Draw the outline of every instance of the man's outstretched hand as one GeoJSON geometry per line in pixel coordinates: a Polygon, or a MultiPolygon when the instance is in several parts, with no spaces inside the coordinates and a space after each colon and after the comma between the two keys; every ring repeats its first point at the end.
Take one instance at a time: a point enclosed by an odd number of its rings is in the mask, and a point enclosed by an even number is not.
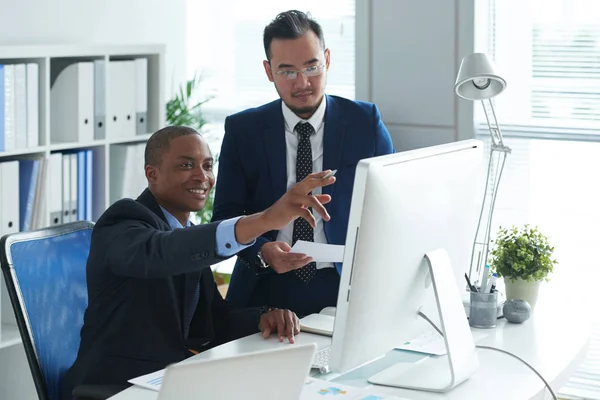
{"type": "Polygon", "coordinates": [[[310,209],[318,213],[325,221],[329,221],[330,217],[324,205],[331,201],[331,196],[323,194],[317,195],[310,194],[316,188],[330,185],[335,182],[335,177],[325,178],[332,171],[327,170],[309,175],[289,189],[276,203],[264,211],[243,217],[236,222],[235,229],[235,236],[238,243],[247,244],[266,232],[281,229],[297,218],[305,218],[314,229],[316,225],[316,221],[310,209]]]}
{"type": "Polygon", "coordinates": [[[323,205],[331,202],[331,196],[322,194],[318,195],[312,195],[311,192],[316,188],[330,185],[335,182],[335,177],[324,178],[331,171],[322,171],[322,172],[311,174],[288,190],[276,203],[263,212],[264,219],[271,230],[279,230],[283,228],[298,217],[303,218],[314,228],[316,227],[316,221],[310,210],[311,208],[320,215],[324,221],[329,221],[330,217],[323,205]]]}
{"type": "Polygon", "coordinates": [[[300,325],[298,317],[292,311],[285,309],[275,309],[261,315],[259,322],[259,329],[265,339],[272,334],[276,334],[282,343],[287,336],[290,343],[295,343],[294,335],[298,334],[300,331],[300,325]]]}

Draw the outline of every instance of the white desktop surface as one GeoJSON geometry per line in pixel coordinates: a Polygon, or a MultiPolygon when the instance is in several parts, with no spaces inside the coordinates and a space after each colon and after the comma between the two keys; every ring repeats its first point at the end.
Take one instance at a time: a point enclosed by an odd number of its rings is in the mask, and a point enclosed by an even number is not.
{"type": "MultiPolygon", "coordinates": [[[[502,318],[495,329],[480,329],[487,335],[475,344],[497,347],[511,352],[522,358],[538,370],[552,386],[556,392],[582,362],[588,347],[589,330],[586,322],[576,318],[559,318],[554,314],[548,313],[540,314],[534,313],[531,319],[522,324],[511,324],[502,318]]],[[[549,398],[543,383],[533,372],[519,361],[505,354],[490,350],[478,349],[480,368],[471,378],[448,393],[433,393],[377,386],[377,391],[417,400],[442,399],[462,400],[467,399],[540,399],[549,398]]],[[[368,385],[366,379],[386,367],[398,362],[416,362],[425,356],[403,351],[392,351],[383,358],[343,375],[329,374],[320,378],[362,388],[368,385]]],[[[216,358],[281,346],[289,346],[288,342],[280,343],[274,336],[266,339],[256,334],[220,346],[195,356],[185,361],[216,358]]],[[[158,393],[137,387],[132,387],[110,398],[110,400],[156,400],[158,393]]],[[[331,338],[301,332],[296,338],[296,343],[316,343],[319,348],[330,343],[331,338]]],[[[225,377],[224,382],[231,381],[232,377],[225,377]]]]}

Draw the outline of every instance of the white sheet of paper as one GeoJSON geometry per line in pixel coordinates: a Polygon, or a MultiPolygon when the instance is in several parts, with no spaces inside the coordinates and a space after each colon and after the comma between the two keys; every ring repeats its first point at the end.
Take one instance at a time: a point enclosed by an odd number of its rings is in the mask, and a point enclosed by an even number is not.
{"type": "Polygon", "coordinates": [[[345,246],[310,242],[298,240],[291,249],[290,253],[299,253],[308,255],[316,262],[343,262],[344,252],[345,246]]]}
{"type": "MultiPolygon", "coordinates": [[[[435,330],[431,330],[408,341],[401,345],[396,347],[396,349],[412,351],[432,355],[446,355],[446,350],[444,338],[435,330]]],[[[476,342],[486,336],[487,334],[476,332],[472,332],[474,341],[476,342]]]]}
{"type": "Polygon", "coordinates": [[[164,369],[159,371],[128,380],[128,382],[141,387],[156,391],[160,391],[160,389],[165,371],[164,369]]]}

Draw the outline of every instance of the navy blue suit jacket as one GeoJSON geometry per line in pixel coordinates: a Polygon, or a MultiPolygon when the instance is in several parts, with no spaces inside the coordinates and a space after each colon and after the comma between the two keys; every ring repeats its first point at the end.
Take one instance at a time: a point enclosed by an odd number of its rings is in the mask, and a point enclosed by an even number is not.
{"type": "MultiPolygon", "coordinates": [[[[259,212],[271,206],[286,192],[287,180],[285,128],[281,99],[273,102],[229,116],[225,122],[225,133],[219,158],[219,165],[214,206],[213,221],[259,212]]],[[[337,169],[335,184],[323,188],[323,193],[332,195],[332,200],[326,207],[332,219],[324,224],[325,235],[329,244],[345,244],[356,165],[362,159],[394,152],[389,133],[382,122],[377,107],[370,103],[354,101],[334,96],[326,96],[327,105],[325,115],[323,165],[323,170],[337,169]]],[[[277,232],[273,230],[258,238],[255,244],[239,253],[226,298],[238,307],[259,304],[291,309],[300,316],[319,311],[326,306],[336,306],[341,264],[336,264],[336,269],[319,270],[318,276],[308,284],[303,283],[292,273],[279,275],[270,269],[260,269],[257,252],[265,242],[276,240],[277,232]]]]}
{"type": "Polygon", "coordinates": [[[110,206],[97,221],[92,233],[91,246],[86,268],[88,296],[89,300],[81,333],[81,341],[76,360],[65,376],[62,385],[63,399],[70,399],[73,388],[82,384],[127,386],[128,379],[155,371],[193,355],[187,347],[200,351],[257,332],[259,309],[235,309],[223,299],[217,289],[210,265],[224,260],[216,252],[216,224],[200,225],[172,231],[153,194],[147,188],[136,201],[123,198],[110,206]],[[188,338],[184,338],[184,320],[198,283],[200,287],[200,296],[192,319],[188,338]]]}

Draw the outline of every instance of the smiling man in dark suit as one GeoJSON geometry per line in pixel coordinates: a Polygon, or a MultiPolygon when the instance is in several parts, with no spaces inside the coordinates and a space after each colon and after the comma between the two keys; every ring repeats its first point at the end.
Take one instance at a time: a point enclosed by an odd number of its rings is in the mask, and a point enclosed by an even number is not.
{"type": "Polygon", "coordinates": [[[315,221],[308,208],[316,209],[325,219],[329,217],[323,205],[330,200],[329,196],[308,196],[315,188],[333,183],[335,178],[324,179],[324,174],[313,174],[289,190],[274,204],[261,212],[209,224],[193,226],[190,222],[190,212],[202,209],[215,180],[212,169],[213,159],[207,143],[194,129],[183,127],[168,127],[158,131],[148,140],[145,153],[145,171],[149,187],[136,200],[128,199],[119,200],[107,209],[97,222],[93,230],[87,268],[88,301],[77,359],[63,380],[63,399],[72,399],[72,389],[80,384],[103,385],[127,385],[128,379],[155,371],[222,343],[260,331],[267,337],[274,332],[282,342],[286,336],[291,343],[300,329],[296,314],[284,309],[236,308],[223,299],[217,289],[210,266],[253,244],[256,238],[265,232],[283,227],[298,217],[306,218],[313,226],[315,221]]]}
{"type": "MultiPolygon", "coordinates": [[[[326,194],[336,194],[326,208],[332,216],[331,223],[318,218],[314,229],[299,219],[278,230],[273,230],[259,237],[254,245],[240,252],[226,297],[237,306],[265,304],[291,309],[300,316],[319,312],[323,307],[336,306],[341,263],[315,263],[303,255],[291,253],[290,248],[298,240],[344,245],[345,241],[356,166],[360,159],[393,153],[392,141],[375,105],[324,94],[330,62],[330,50],[326,48],[322,30],[318,23],[302,12],[293,10],[279,14],[264,30],[264,47],[267,59],[263,63],[267,77],[274,85],[279,95],[279,100],[229,116],[225,123],[225,133],[219,159],[219,178],[215,192],[214,221],[242,214],[250,214],[270,206],[289,188],[312,172],[337,169],[336,184],[323,189],[326,194]]],[[[318,187],[313,193],[322,193],[318,187]]]]}

